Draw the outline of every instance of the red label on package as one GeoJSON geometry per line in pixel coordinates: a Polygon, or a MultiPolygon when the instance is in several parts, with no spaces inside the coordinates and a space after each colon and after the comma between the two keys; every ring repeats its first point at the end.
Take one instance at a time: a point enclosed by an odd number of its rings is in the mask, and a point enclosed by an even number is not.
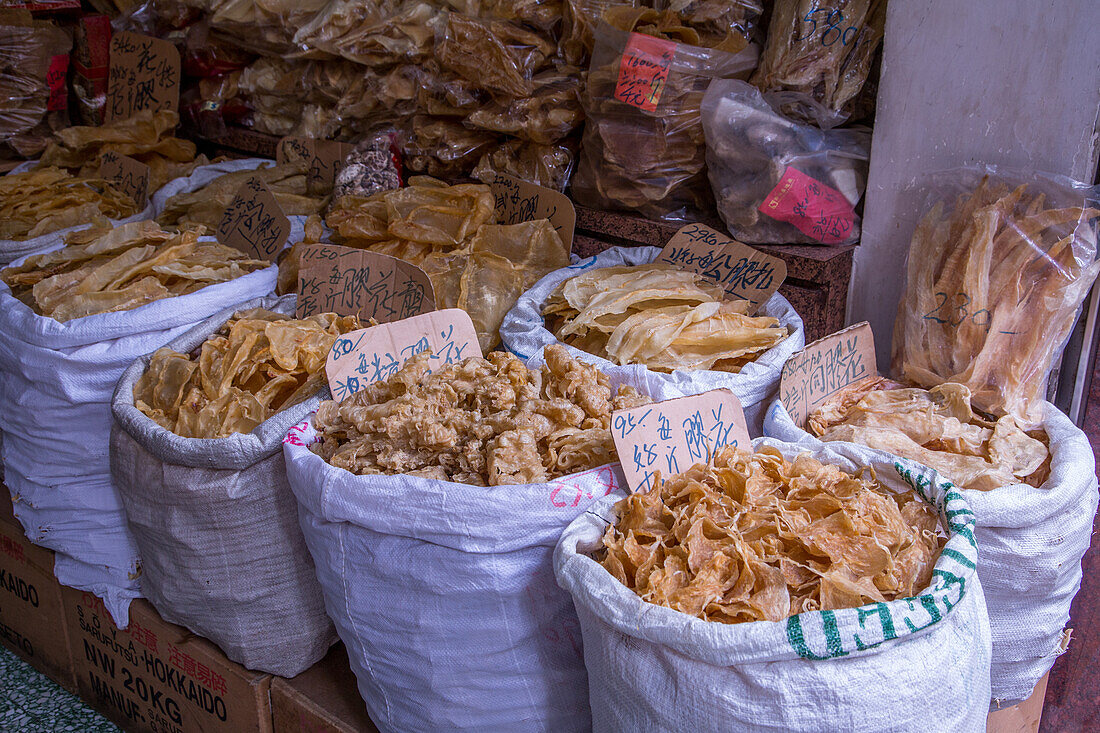
{"type": "Polygon", "coordinates": [[[838,191],[791,167],[787,167],[779,182],[758,207],[759,211],[774,219],[790,223],[808,236],[824,244],[837,244],[845,241],[849,238],[855,219],[855,213],[852,204],[838,191]]]}
{"type": "Polygon", "coordinates": [[[651,113],[656,110],[666,83],[671,63],[676,53],[676,42],[637,33],[632,33],[621,58],[620,70],[613,98],[651,113]]]}
{"type": "Polygon", "coordinates": [[[66,81],[69,62],[69,54],[60,54],[52,57],[47,73],[47,80],[49,91],[47,106],[48,111],[66,110],[68,98],[66,81]]]}

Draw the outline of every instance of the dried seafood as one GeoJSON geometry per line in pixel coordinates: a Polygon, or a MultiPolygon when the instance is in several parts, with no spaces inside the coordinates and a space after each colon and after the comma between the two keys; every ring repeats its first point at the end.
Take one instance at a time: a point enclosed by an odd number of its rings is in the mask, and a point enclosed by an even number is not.
{"type": "Polygon", "coordinates": [[[217,229],[226,209],[231,205],[238,190],[250,177],[257,176],[263,181],[287,216],[306,216],[320,213],[328,200],[307,195],[306,176],[309,162],[298,160],[283,164],[227,173],[194,191],[176,194],[167,200],[157,222],[163,226],[174,226],[183,227],[201,225],[212,231],[217,229]]]}
{"type": "Polygon", "coordinates": [[[1066,195],[1053,192],[1028,191],[1027,184],[1014,188],[984,177],[972,193],[963,194],[949,207],[939,202],[920,221],[911,239],[906,287],[895,325],[893,344],[893,371],[899,378],[929,388],[950,381],[968,386],[975,407],[996,416],[1013,415],[1020,426],[1029,429],[1040,425],[1048,378],[1054,357],[1068,337],[1076,313],[1100,269],[1096,260],[1097,238],[1095,220],[1100,210],[1084,206],[1085,194],[1066,195]]]}
{"type": "Polygon", "coordinates": [[[137,205],[132,199],[113,188],[108,181],[96,178],[75,177],[61,169],[52,167],[41,167],[35,170],[9,174],[0,178],[0,239],[24,240],[105,218],[118,219],[127,218],[137,213],[137,205]]]}
{"type": "Polygon", "coordinates": [[[189,356],[164,347],[154,352],[147,370],[134,386],[135,406],[164,428],[187,438],[220,438],[235,433],[247,433],[278,412],[311,397],[325,387],[325,360],[337,336],[362,327],[356,317],[324,313],[299,320],[261,308],[238,312],[189,356]]]}
{"type": "Polygon", "coordinates": [[[513,138],[484,154],[478,164],[471,173],[471,177],[483,181],[494,181],[497,173],[508,175],[549,188],[563,191],[569,182],[575,158],[575,141],[571,140],[559,145],[542,145],[513,138]]]}
{"type": "Polygon", "coordinates": [[[664,264],[601,268],[589,271],[563,282],[549,297],[542,310],[549,329],[563,342],[620,364],[642,364],[655,371],[670,372],[676,369],[705,369],[736,372],[787,337],[789,331],[773,317],[747,315],[750,304],[742,300],[725,300],[725,290],[701,275],[664,264]]]}
{"type": "Polygon", "coordinates": [[[319,407],[313,421],[323,440],[310,448],[331,464],[357,474],[400,474],[483,486],[540,483],[618,460],[610,429],[611,411],[647,404],[650,400],[624,385],[613,391],[607,378],[593,367],[573,360],[562,346],[552,346],[545,349],[546,364],[535,372],[510,353],[492,352],[487,359],[474,356],[429,374],[427,351],[411,359],[389,379],[368,386],[340,403],[326,400],[319,407]]]}
{"type": "Polygon", "coordinates": [[[547,219],[512,225],[495,225],[494,198],[488,186],[477,184],[448,185],[428,177],[413,177],[407,187],[364,198],[347,195],[336,201],[325,218],[341,244],[370,250],[407,260],[424,270],[431,280],[439,308],[459,307],[470,313],[484,353],[499,343],[499,324],[521,294],[545,274],[568,264],[569,251],[547,219]]]}
{"type": "Polygon", "coordinates": [[[200,229],[175,234],[161,230],[153,221],[137,221],[115,227],[93,227],[66,235],[67,246],[54,252],[31,256],[22,265],[3,270],[0,277],[16,297],[41,315],[64,321],[95,314],[133,309],[157,300],[191,293],[214,283],[225,282],[270,266],[266,261],[248,259],[241,251],[213,242],[199,242],[200,229]]]}
{"type": "Polygon", "coordinates": [[[856,383],[832,396],[808,417],[808,430],[823,440],[853,442],[913,460],[934,469],[952,482],[965,489],[988,490],[1011,484],[1026,483],[1039,488],[1048,476],[1050,455],[1046,435],[1042,431],[1024,432],[1010,415],[992,421],[979,416],[972,410],[970,390],[962,384],[947,383],[930,389],[908,388],[881,377],[872,377],[856,383]]]}
{"type": "Polygon", "coordinates": [[[803,612],[847,608],[913,596],[928,585],[945,540],[937,514],[912,491],[895,495],[871,477],[856,477],[802,454],[791,463],[777,449],[767,446],[754,453],[730,447],[719,449],[711,466],[701,464],[659,483],[651,491],[631,495],[617,504],[618,520],[606,530],[597,558],[616,579],[643,599],[707,621],[727,623],[781,620],[803,612]]]}

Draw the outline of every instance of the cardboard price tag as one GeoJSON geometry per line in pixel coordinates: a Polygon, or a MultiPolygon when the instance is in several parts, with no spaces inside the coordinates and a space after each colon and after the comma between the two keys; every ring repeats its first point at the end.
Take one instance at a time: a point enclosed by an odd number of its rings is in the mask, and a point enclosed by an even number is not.
{"type": "Polygon", "coordinates": [[[621,58],[619,74],[613,98],[646,111],[655,111],[665,88],[671,64],[676,54],[676,42],[638,33],[631,33],[621,58]]]}
{"type": "Polygon", "coordinates": [[[330,244],[315,244],[303,247],[300,258],[296,317],[301,318],[317,313],[334,312],[340,315],[356,315],[363,320],[374,318],[384,324],[435,310],[435,296],[429,277],[421,270],[408,262],[386,255],[330,244]]]}
{"type": "Polygon", "coordinates": [[[326,193],[331,190],[344,160],[355,149],[352,144],[342,142],[301,137],[283,137],[276,148],[276,160],[279,165],[296,160],[306,160],[309,164],[306,181],[308,194],[326,193]]]}
{"type": "Polygon", "coordinates": [[[497,173],[492,181],[488,184],[494,196],[496,213],[501,224],[515,224],[543,218],[548,219],[563,241],[571,251],[573,240],[576,217],[575,209],[569,198],[560,192],[503,174],[497,173]]]}
{"type": "Polygon", "coordinates": [[[476,332],[468,314],[461,309],[453,308],[427,313],[400,321],[353,331],[336,339],[326,361],[326,376],[334,399],[341,401],[372,383],[389,378],[414,356],[426,350],[431,350],[429,372],[450,363],[457,362],[472,356],[482,356],[476,332]]]}
{"type": "Polygon", "coordinates": [[[106,122],[126,119],[143,110],[178,109],[180,80],[180,56],[174,45],[168,41],[125,31],[116,34],[111,38],[106,113],[106,122]]]}
{"type": "Polygon", "coordinates": [[[869,322],[861,322],[814,342],[792,356],[783,367],[779,391],[780,399],[797,426],[804,427],[808,416],[831,395],[853,383],[867,377],[878,376],[873,335],[869,322]]]}
{"type": "Polygon", "coordinates": [[[778,290],[786,276],[786,265],[783,260],[766,254],[702,224],[688,224],[680,229],[664,247],[656,261],[682,266],[686,269],[700,273],[721,285],[731,297],[751,301],[751,315],[778,290]]]}
{"type": "Polygon", "coordinates": [[[837,244],[845,241],[849,238],[855,219],[854,207],[841,192],[824,184],[792,167],[787,167],[779,182],[757,208],[762,213],[774,219],[792,224],[804,234],[824,244],[837,244]]]}
{"type": "Polygon", "coordinates": [[[290,233],[290,223],[273,195],[259,177],[253,175],[239,188],[233,201],[226,210],[216,232],[216,239],[221,243],[241,250],[256,258],[275,261],[290,233]]]}
{"type": "Polygon", "coordinates": [[[727,445],[751,450],[751,443],[741,403],[730,389],[716,389],[697,395],[673,399],[615,412],[612,416],[612,436],[629,486],[636,491],[651,490],[655,472],[667,477],[685,471],[697,463],[707,463],[718,449],[727,445]]]}
{"type": "Polygon", "coordinates": [[[98,176],[111,182],[117,190],[133,199],[137,204],[139,210],[144,209],[147,203],[150,172],[150,167],[132,158],[113,151],[106,151],[101,156],[98,176]]]}

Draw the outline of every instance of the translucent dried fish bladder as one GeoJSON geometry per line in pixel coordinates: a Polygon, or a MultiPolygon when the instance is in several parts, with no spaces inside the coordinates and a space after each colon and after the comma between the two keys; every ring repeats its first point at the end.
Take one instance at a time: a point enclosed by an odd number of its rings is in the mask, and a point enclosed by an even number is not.
{"type": "Polygon", "coordinates": [[[210,337],[191,355],[177,353],[166,347],[155,351],[147,369],[134,386],[134,405],[161,426],[186,438],[220,438],[235,433],[247,433],[276,413],[316,394],[325,384],[324,365],[336,336],[362,327],[357,318],[326,313],[299,319],[262,309],[237,312],[218,332],[210,337]]]}
{"type": "Polygon", "coordinates": [[[102,219],[124,219],[137,213],[137,205],[130,197],[113,188],[109,182],[98,178],[74,176],[57,167],[40,167],[35,170],[10,174],[0,177],[0,239],[23,240],[102,219]]]}
{"type": "Polygon", "coordinates": [[[970,389],[974,407],[995,416],[1012,415],[1025,430],[1040,425],[1048,378],[1054,358],[1070,333],[1076,314],[1098,273],[1096,191],[1070,181],[1042,175],[968,169],[940,173],[925,182],[936,202],[928,207],[913,234],[908,258],[906,286],[894,328],[892,368],[897,378],[928,388],[952,381],[970,389]]]}
{"type": "Polygon", "coordinates": [[[809,416],[806,430],[825,441],[845,441],[863,445],[916,461],[932,468],[963,489],[988,490],[1019,483],[1041,488],[1049,475],[1050,453],[1046,434],[1040,430],[1025,432],[1011,415],[989,420],[973,411],[970,390],[962,384],[946,383],[927,390],[907,387],[882,377],[871,377],[853,384],[830,397],[809,416]]]}
{"type": "Polygon", "coordinates": [[[487,358],[471,357],[429,374],[427,351],[411,359],[387,380],[374,383],[341,402],[323,401],[313,419],[322,440],[310,448],[334,466],[359,474],[401,474],[486,486],[539,483],[618,460],[610,431],[611,411],[647,404],[649,399],[626,385],[613,390],[607,377],[593,367],[574,360],[561,345],[546,348],[544,367],[530,371],[519,358],[507,352],[491,352],[487,358]]]}
{"type": "Polygon", "coordinates": [[[548,329],[566,344],[621,364],[641,364],[656,371],[704,369],[734,372],[785,339],[789,334],[776,318],[748,316],[750,304],[742,300],[727,300],[725,290],[701,275],[666,264],[611,267],[591,270],[564,281],[542,306],[548,329]]]}
{"type": "Polygon", "coordinates": [[[790,461],[773,447],[763,446],[756,453],[728,446],[717,451],[710,464],[702,464],[658,482],[649,492],[633,494],[616,505],[617,521],[608,527],[595,557],[618,581],[646,600],[711,622],[779,621],[802,612],[848,608],[913,596],[928,585],[946,537],[937,514],[913,492],[895,493],[880,485],[873,473],[855,476],[803,454],[790,461]]]}
{"type": "Polygon", "coordinates": [[[451,185],[423,176],[411,178],[407,187],[366,197],[345,196],[335,201],[325,217],[339,244],[362,248],[403,259],[423,269],[431,279],[438,308],[459,307],[467,311],[474,323],[484,353],[499,343],[499,324],[520,295],[542,276],[569,263],[569,249],[547,219],[512,225],[496,224],[495,200],[489,186],[480,184],[451,185]]]}
{"type": "Polygon", "coordinates": [[[95,314],[133,309],[157,300],[191,293],[213,283],[224,282],[270,266],[269,262],[250,259],[242,252],[211,241],[199,241],[202,229],[173,233],[164,231],[152,221],[138,221],[117,226],[94,227],[66,235],[67,246],[57,251],[29,257],[21,265],[3,270],[0,277],[16,297],[41,315],[64,321],[95,314]]]}

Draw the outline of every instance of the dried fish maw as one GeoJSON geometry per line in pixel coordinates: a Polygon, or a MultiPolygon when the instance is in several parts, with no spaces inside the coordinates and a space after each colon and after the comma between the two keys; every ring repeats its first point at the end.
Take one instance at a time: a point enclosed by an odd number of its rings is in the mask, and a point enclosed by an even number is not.
{"type": "Polygon", "coordinates": [[[152,355],[149,366],[134,386],[134,395],[135,403],[141,403],[145,406],[138,408],[144,411],[155,410],[167,415],[177,413],[186,390],[199,365],[186,355],[175,352],[163,346],[152,355]]]}
{"type": "Polygon", "coordinates": [[[596,559],[620,582],[646,600],[711,622],[736,623],[761,620],[778,621],[804,611],[850,607],[911,596],[930,582],[931,568],[945,540],[936,514],[912,493],[894,494],[867,477],[857,477],[803,455],[790,462],[770,447],[755,453],[728,447],[720,449],[710,465],[698,464],[684,472],[661,481],[648,492],[631,495],[616,505],[617,522],[608,527],[596,559]]]}
{"type": "Polygon", "coordinates": [[[394,237],[429,244],[455,246],[474,234],[480,226],[491,220],[494,210],[494,200],[488,187],[480,184],[463,184],[444,188],[410,182],[410,186],[390,193],[386,198],[389,222],[388,232],[394,237]]]}
{"type": "Polygon", "coordinates": [[[0,238],[20,240],[38,236],[104,218],[123,219],[138,212],[134,201],[97,176],[75,177],[56,167],[40,167],[35,170],[9,174],[0,178],[0,238]]]}
{"type": "Polygon", "coordinates": [[[76,296],[59,304],[50,314],[52,318],[62,322],[91,315],[132,309],[160,299],[171,297],[171,292],[155,277],[145,277],[122,289],[103,292],[93,292],[76,296]]]}
{"type": "Polygon", "coordinates": [[[452,12],[448,17],[443,40],[438,47],[436,55],[441,65],[493,92],[516,97],[527,97],[533,90],[532,75],[544,66],[555,51],[554,45],[539,35],[508,23],[473,19],[452,12]]]}

